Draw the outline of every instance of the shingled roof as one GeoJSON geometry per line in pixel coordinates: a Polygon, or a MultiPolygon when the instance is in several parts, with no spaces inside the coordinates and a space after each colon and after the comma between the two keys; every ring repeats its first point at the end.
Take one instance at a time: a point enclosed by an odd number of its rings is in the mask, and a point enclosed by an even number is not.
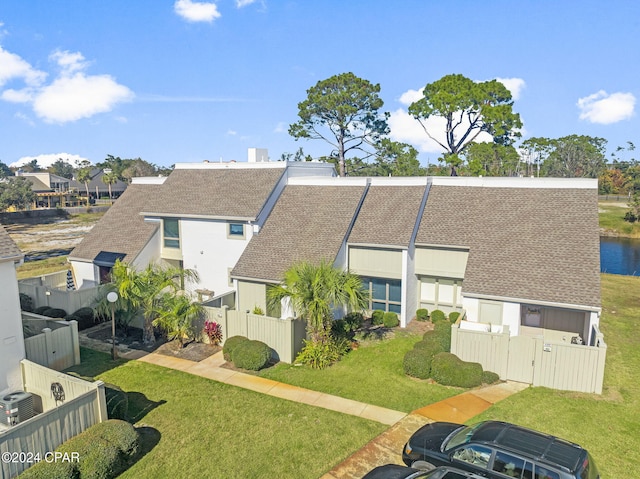
{"type": "Polygon", "coordinates": [[[350,244],[384,245],[391,246],[408,247],[418,216],[419,210],[426,186],[389,186],[371,185],[348,240],[350,244]]]}
{"type": "Polygon", "coordinates": [[[285,187],[283,192],[259,234],[251,239],[232,272],[233,277],[258,279],[270,281],[280,281],[285,271],[295,262],[303,260],[317,262],[323,260],[334,261],[338,253],[355,214],[365,188],[364,186],[310,186],[290,185],[285,187]]]}
{"type": "Polygon", "coordinates": [[[16,244],[11,238],[4,228],[0,224],[0,262],[11,261],[22,258],[23,254],[16,244]]]}
{"type": "Polygon", "coordinates": [[[175,215],[255,219],[260,212],[265,202],[283,173],[283,168],[248,168],[226,169],[222,168],[212,169],[200,168],[202,169],[175,169],[162,184],[161,194],[143,211],[151,215],[175,215]]]}
{"type": "Polygon", "coordinates": [[[469,247],[469,255],[462,289],[462,293],[516,298],[595,307],[600,307],[599,240],[597,193],[596,189],[551,188],[465,187],[435,185],[431,188],[416,240],[416,244],[448,245],[469,247]]]}
{"type": "Polygon", "coordinates": [[[121,196],[83,239],[81,243],[70,253],[69,259],[91,261],[102,251],[126,254],[123,261],[132,262],[148,242],[158,228],[157,224],[146,222],[140,212],[151,207],[160,191],[161,185],[131,184],[121,196]]]}

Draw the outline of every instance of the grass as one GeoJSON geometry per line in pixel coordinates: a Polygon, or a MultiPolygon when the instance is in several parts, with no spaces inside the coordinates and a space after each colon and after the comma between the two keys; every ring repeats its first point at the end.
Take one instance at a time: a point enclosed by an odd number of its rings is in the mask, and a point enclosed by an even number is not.
{"type": "Polygon", "coordinates": [[[16,269],[18,279],[28,278],[66,270],[68,269],[67,256],[65,255],[46,259],[26,262],[16,269]]]}
{"type": "Polygon", "coordinates": [[[283,364],[261,371],[260,375],[278,381],[400,411],[409,412],[463,392],[462,389],[442,386],[411,378],[403,373],[403,359],[406,352],[412,349],[415,343],[422,338],[418,335],[399,331],[394,339],[372,342],[351,352],[339,362],[324,370],[316,370],[303,366],[295,366],[283,364]]]}
{"type": "Polygon", "coordinates": [[[629,209],[625,207],[616,206],[616,204],[608,204],[605,202],[599,202],[599,219],[600,227],[607,232],[614,233],[620,236],[634,238],[640,238],[640,222],[630,223],[624,220],[624,215],[629,209]]]}
{"type": "Polygon", "coordinates": [[[608,347],[603,396],[557,391],[544,388],[530,388],[497,404],[468,423],[486,419],[498,419],[516,423],[562,437],[582,445],[592,453],[603,477],[628,477],[630,471],[636,470],[640,460],[640,336],[637,320],[640,309],[640,278],[634,277],[602,274],[603,313],[600,324],[608,347]]]}
{"type": "Polygon", "coordinates": [[[196,477],[243,478],[251,477],[317,478],[383,431],[387,427],[375,422],[260,394],[178,371],[136,361],[112,361],[107,354],[82,349],[83,365],[69,369],[85,376],[96,376],[106,382],[117,385],[129,393],[129,414],[137,419],[137,425],[156,433],[143,436],[155,438],[146,447],[152,449],[119,478],[196,477]]]}

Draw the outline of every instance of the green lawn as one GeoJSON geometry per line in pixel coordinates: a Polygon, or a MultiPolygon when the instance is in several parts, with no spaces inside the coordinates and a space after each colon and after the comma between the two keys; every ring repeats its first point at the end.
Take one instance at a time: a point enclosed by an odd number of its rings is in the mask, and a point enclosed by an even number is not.
{"type": "Polygon", "coordinates": [[[628,209],[629,208],[612,205],[605,202],[599,202],[599,219],[600,227],[605,230],[625,237],[640,238],[640,222],[630,223],[624,220],[624,216],[628,209]]]}
{"type": "Polygon", "coordinates": [[[602,274],[603,313],[601,319],[601,328],[608,346],[604,383],[604,391],[602,396],[556,391],[544,388],[531,388],[497,404],[481,415],[468,422],[471,423],[486,419],[498,419],[516,423],[562,437],[580,444],[592,453],[598,465],[603,478],[632,477],[640,462],[640,331],[637,326],[640,313],[640,278],[602,274]]]}
{"type": "Polygon", "coordinates": [[[314,370],[307,367],[282,364],[261,372],[261,376],[282,382],[400,411],[409,412],[427,405],[461,393],[463,389],[442,386],[411,378],[403,374],[403,359],[406,352],[412,349],[414,344],[421,339],[420,335],[398,332],[394,339],[370,342],[365,346],[351,352],[339,362],[324,370],[314,370]]]}
{"type": "Polygon", "coordinates": [[[83,349],[83,365],[69,369],[85,376],[95,376],[128,392],[130,401],[129,414],[135,418],[137,426],[144,427],[146,443],[151,450],[120,477],[137,478],[193,477],[198,478],[317,478],[387,428],[383,424],[268,396],[176,371],[136,361],[110,360],[109,355],[83,349]]]}

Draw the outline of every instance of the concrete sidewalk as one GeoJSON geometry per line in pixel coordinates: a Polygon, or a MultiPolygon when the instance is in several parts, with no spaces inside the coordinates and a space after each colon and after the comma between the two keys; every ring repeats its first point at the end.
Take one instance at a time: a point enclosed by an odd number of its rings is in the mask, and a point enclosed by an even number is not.
{"type": "Polygon", "coordinates": [[[182,371],[246,389],[280,398],[302,403],[360,417],[389,425],[394,424],[406,416],[406,413],[368,404],[275,381],[221,367],[225,362],[221,351],[200,362],[195,362],[155,353],[150,353],[137,359],[140,361],[182,371]]]}

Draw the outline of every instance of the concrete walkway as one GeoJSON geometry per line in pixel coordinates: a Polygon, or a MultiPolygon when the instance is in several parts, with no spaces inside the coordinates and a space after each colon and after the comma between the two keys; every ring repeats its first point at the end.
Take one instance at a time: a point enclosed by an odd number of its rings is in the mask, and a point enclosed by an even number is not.
{"type": "Polygon", "coordinates": [[[394,424],[406,416],[406,413],[368,404],[282,383],[272,380],[239,372],[221,367],[225,362],[221,351],[206,359],[196,362],[155,353],[150,353],[137,359],[140,361],[182,371],[246,389],[280,398],[302,403],[360,417],[389,425],[394,424]]]}

